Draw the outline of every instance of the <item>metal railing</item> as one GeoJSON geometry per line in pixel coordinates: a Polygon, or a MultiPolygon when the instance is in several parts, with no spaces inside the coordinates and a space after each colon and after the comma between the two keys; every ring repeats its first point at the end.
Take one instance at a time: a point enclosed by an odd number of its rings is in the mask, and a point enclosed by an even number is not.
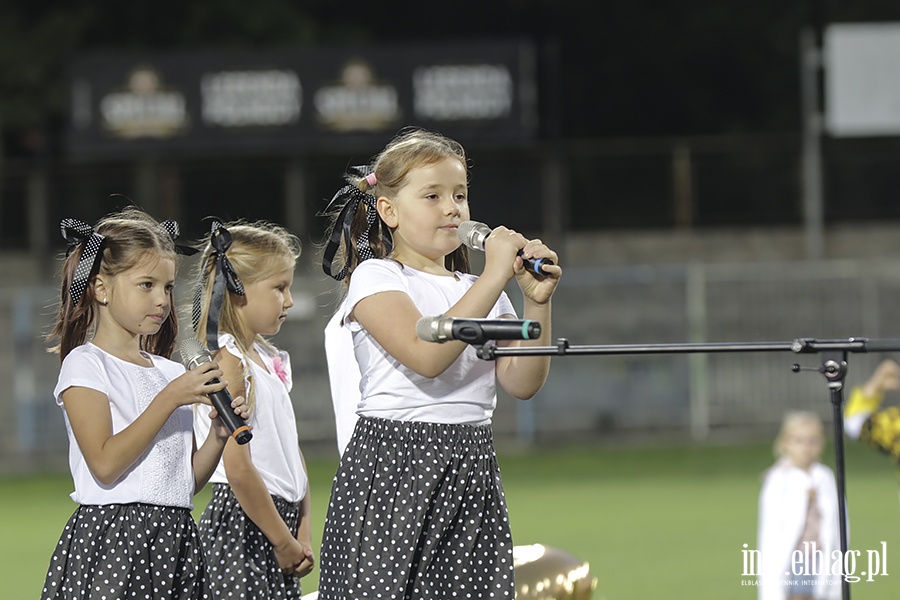
{"type": "MultiPolygon", "coordinates": [[[[657,344],[664,343],[789,341],[796,338],[841,339],[852,337],[900,338],[900,320],[893,317],[894,308],[900,305],[900,263],[846,260],[821,262],[747,263],[594,268],[570,267],[554,298],[554,336],[576,344],[657,344]]],[[[721,431],[730,435],[771,436],[787,409],[810,409],[829,421],[831,408],[824,383],[812,373],[792,373],[793,362],[815,367],[814,357],[779,353],[726,354],[582,356],[554,357],[549,381],[533,400],[519,403],[502,395],[495,416],[496,435],[528,442],[575,436],[622,436],[660,433],[702,439],[721,431]]],[[[58,371],[58,357],[46,353],[42,339],[50,325],[56,290],[47,286],[9,286],[0,295],[0,327],[10,333],[0,341],[0,378],[8,383],[0,394],[0,409],[15,425],[11,434],[0,438],[0,456],[22,460],[64,456],[67,444],[62,415],[51,396],[58,371]]],[[[323,348],[323,328],[334,307],[331,284],[315,278],[296,278],[297,315],[286,323],[274,342],[291,353],[295,383],[293,396],[302,441],[327,441],[334,438],[334,422],[323,348]]],[[[853,354],[847,384],[862,381],[882,357],[875,354],[853,354]]]]}

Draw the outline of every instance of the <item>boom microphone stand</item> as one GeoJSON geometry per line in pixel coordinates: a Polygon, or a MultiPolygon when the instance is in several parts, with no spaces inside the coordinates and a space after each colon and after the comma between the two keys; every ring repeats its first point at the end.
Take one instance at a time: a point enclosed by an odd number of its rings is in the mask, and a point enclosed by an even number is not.
{"type": "MultiPolygon", "coordinates": [[[[900,350],[900,339],[868,340],[864,338],[849,338],[845,340],[819,340],[811,338],[799,338],[789,342],[705,343],[624,345],[570,345],[567,339],[559,338],[556,346],[497,347],[496,342],[490,341],[476,348],[477,355],[486,361],[506,356],[551,356],[698,353],[759,352],[789,351],[798,354],[821,354],[821,365],[816,368],[805,368],[796,363],[792,367],[792,371],[815,370],[823,374],[826,380],[833,412],[836,474],[838,495],[839,529],[841,556],[845,557],[848,549],[844,447],[843,397],[844,379],[848,369],[847,356],[849,352],[883,352],[900,350]]],[[[850,600],[849,581],[842,575],[842,600],[850,600]]]]}

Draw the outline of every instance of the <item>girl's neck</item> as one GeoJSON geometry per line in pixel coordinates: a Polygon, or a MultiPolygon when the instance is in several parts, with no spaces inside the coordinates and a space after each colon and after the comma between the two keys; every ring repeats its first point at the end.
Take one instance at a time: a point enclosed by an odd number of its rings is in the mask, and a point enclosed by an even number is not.
{"type": "Polygon", "coordinates": [[[143,354],[140,348],[140,336],[132,336],[127,339],[116,339],[116,336],[104,335],[102,331],[98,330],[91,342],[93,344],[109,354],[124,361],[142,366],[152,366],[152,361],[143,354]]]}
{"type": "Polygon", "coordinates": [[[801,470],[805,472],[811,472],[813,465],[816,461],[815,460],[811,461],[807,464],[802,464],[786,456],[787,463],[796,468],[801,470]]]}
{"type": "Polygon", "coordinates": [[[141,336],[119,325],[110,315],[108,310],[101,310],[93,338],[92,343],[106,352],[122,360],[142,366],[151,366],[152,362],[141,352],[141,336]]]}
{"type": "Polygon", "coordinates": [[[244,348],[249,352],[253,350],[254,346],[257,336],[257,334],[248,332],[245,336],[240,336],[234,332],[229,331],[222,333],[227,333],[234,337],[235,340],[244,348]]]}
{"type": "Polygon", "coordinates": [[[445,267],[444,257],[433,259],[420,255],[411,255],[407,253],[395,252],[389,257],[412,269],[434,275],[443,276],[452,276],[455,275],[445,267]]]}
{"type": "MultiPolygon", "coordinates": [[[[245,339],[241,339],[240,341],[246,353],[246,357],[268,372],[268,369],[260,356],[255,344],[258,334],[253,334],[249,340],[245,339]]],[[[232,333],[233,336],[237,339],[236,335],[232,333]]]]}

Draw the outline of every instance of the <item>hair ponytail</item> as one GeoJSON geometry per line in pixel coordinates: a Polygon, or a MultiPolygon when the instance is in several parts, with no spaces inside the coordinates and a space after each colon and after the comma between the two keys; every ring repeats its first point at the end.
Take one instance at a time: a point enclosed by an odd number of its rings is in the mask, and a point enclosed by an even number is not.
{"type": "MultiPolygon", "coordinates": [[[[376,213],[375,201],[378,196],[394,197],[404,185],[408,174],[414,168],[435,163],[448,158],[458,160],[468,172],[467,158],[463,147],[456,141],[434,132],[413,128],[401,131],[369,165],[350,168],[344,177],[347,184],[338,191],[321,215],[329,219],[327,230],[328,239],[323,252],[323,269],[327,275],[348,285],[354,269],[367,258],[390,258],[393,248],[389,229],[376,213]],[[335,271],[332,263],[336,260],[342,266],[335,271]]],[[[462,245],[446,256],[444,263],[448,270],[469,273],[471,269],[467,246],[462,245]]]]}

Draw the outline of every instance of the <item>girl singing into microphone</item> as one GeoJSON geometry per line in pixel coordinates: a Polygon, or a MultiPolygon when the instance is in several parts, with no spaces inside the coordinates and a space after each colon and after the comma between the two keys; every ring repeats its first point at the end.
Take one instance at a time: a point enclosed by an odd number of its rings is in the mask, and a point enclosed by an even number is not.
{"type": "Polygon", "coordinates": [[[554,263],[542,274],[526,273],[519,251],[527,258],[558,258],[546,245],[504,227],[495,228],[485,242],[486,262],[481,277],[468,274],[468,256],[457,235],[458,224],[469,219],[467,162],[463,148],[455,141],[431,132],[410,129],[394,138],[369,166],[352,170],[326,212],[334,217],[323,263],[324,272],[349,285],[337,321],[351,333],[354,356],[329,355],[329,369],[359,370],[361,381],[356,424],[335,477],[322,541],[319,598],[323,600],[387,597],[412,599],[446,597],[501,598],[514,596],[512,542],[505,501],[492,440],[491,417],[496,401],[495,380],[514,397],[527,400],[540,390],[549,372],[549,357],[503,357],[495,362],[479,360],[473,348],[458,340],[440,344],[420,340],[415,327],[420,317],[440,314],[462,318],[516,317],[503,288],[515,277],[524,295],[524,318],[541,322],[543,335],[537,340],[507,342],[513,346],[549,344],[552,297],[562,272],[554,263]]]}
{"type": "MultiPolygon", "coordinates": [[[[57,320],[50,335],[63,362],[54,394],[63,411],[69,439],[69,462],[75,489],[72,498],[78,505],[53,552],[42,595],[43,599],[100,598],[139,598],[196,599],[209,597],[209,584],[196,526],[190,513],[194,493],[205,485],[220,457],[230,433],[212,409],[213,432],[198,450],[193,439],[191,404],[210,404],[208,394],[224,388],[226,382],[206,383],[224,374],[214,362],[206,362],[186,373],[183,366],[170,360],[178,332],[176,313],[172,311],[176,264],[177,225],[170,221],[160,224],[136,208],[102,218],[95,228],[75,219],[64,219],[60,229],[71,247],[62,268],[62,288],[57,320]]],[[[244,416],[242,398],[234,399],[235,412],[244,416]]]]}

